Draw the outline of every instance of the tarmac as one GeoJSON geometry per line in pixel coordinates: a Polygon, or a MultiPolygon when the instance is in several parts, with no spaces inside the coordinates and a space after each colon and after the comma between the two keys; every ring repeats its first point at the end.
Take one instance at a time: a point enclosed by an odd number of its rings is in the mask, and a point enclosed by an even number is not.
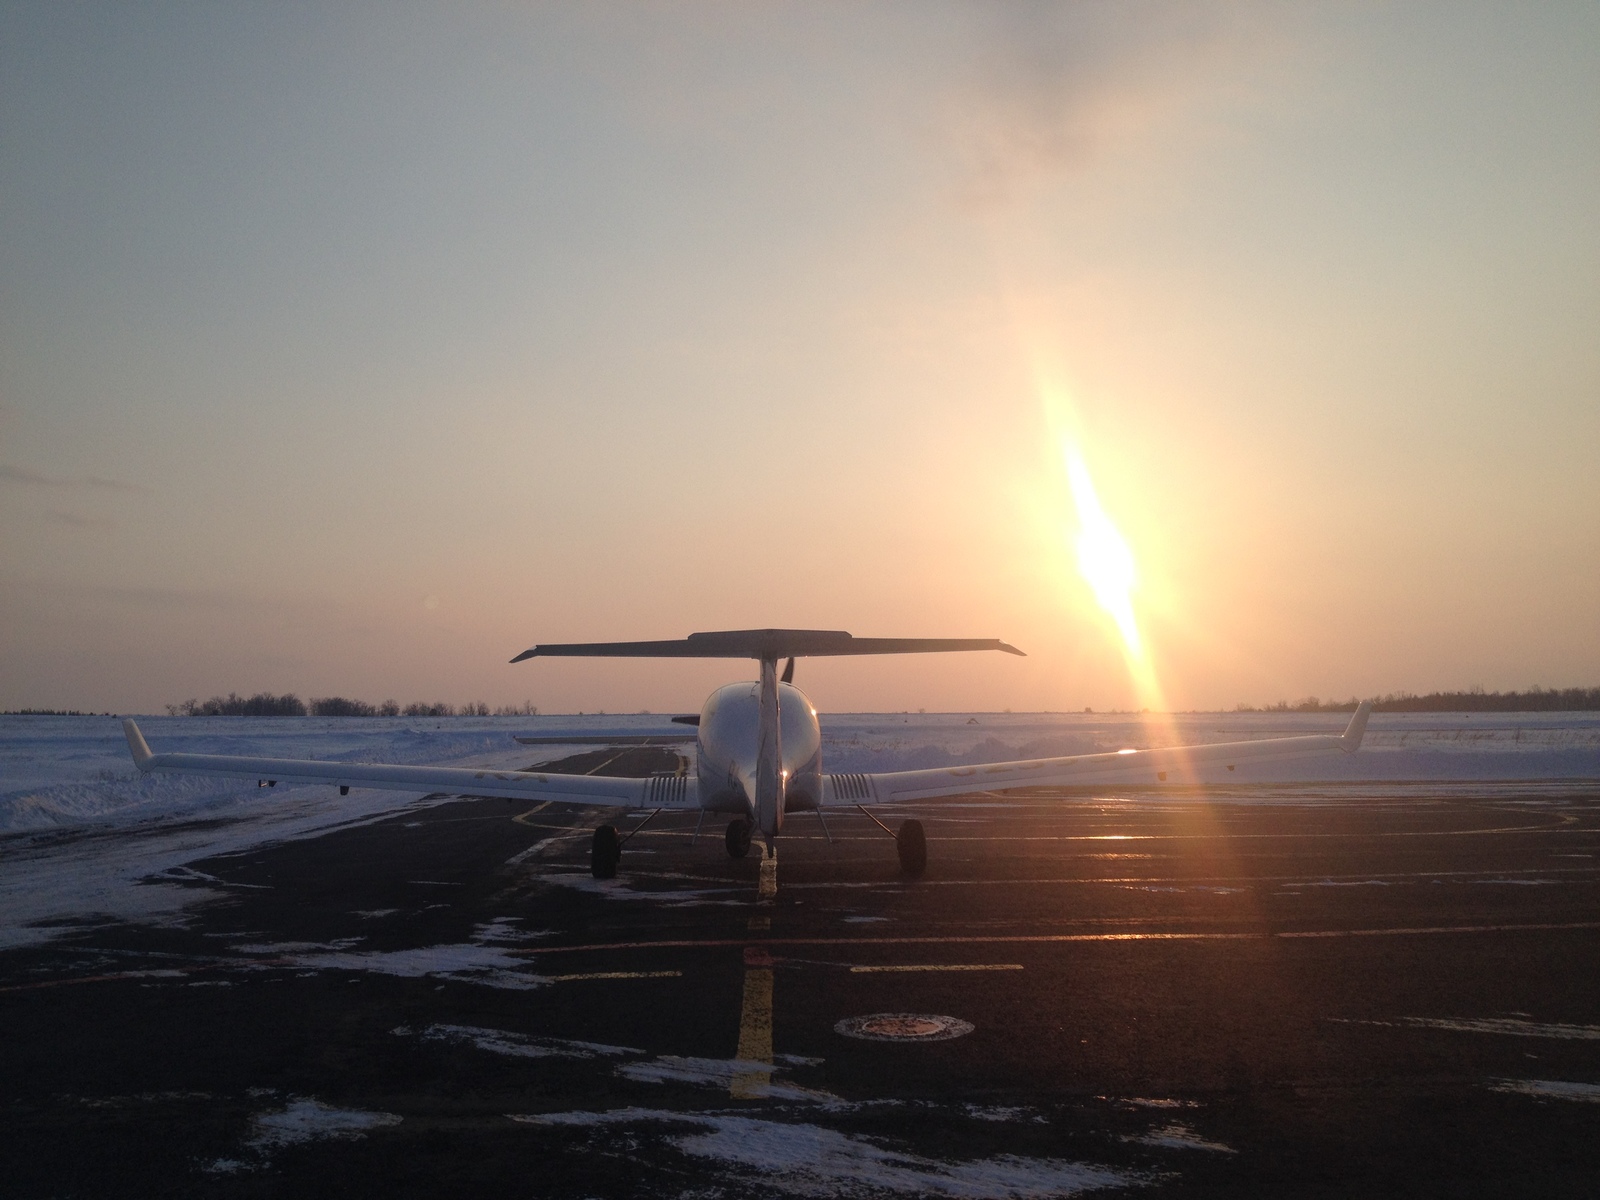
{"type": "MultiPolygon", "coordinates": [[[[85,922],[46,945],[0,953],[0,1069],[6,1103],[0,1190],[9,1196],[960,1196],[1588,1196],[1600,1194],[1600,789],[1364,786],[987,796],[876,814],[926,822],[930,865],[920,881],[900,877],[893,842],[862,814],[790,815],[774,860],[727,858],[720,824],[676,813],[618,822],[627,841],[617,879],[597,882],[587,871],[592,813],[471,798],[168,871],[150,884],[198,890],[184,923],[85,922]]],[[[567,769],[648,770],[661,749],[567,759],[567,769]]]]}

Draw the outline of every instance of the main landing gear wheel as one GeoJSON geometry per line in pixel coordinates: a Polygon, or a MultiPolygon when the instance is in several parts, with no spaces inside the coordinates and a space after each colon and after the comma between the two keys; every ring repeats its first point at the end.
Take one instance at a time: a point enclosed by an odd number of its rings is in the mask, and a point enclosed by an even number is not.
{"type": "Polygon", "coordinates": [[[595,879],[610,879],[616,875],[621,852],[621,846],[616,828],[610,825],[604,825],[596,828],[593,835],[591,855],[591,873],[595,879]]]}
{"type": "Polygon", "coordinates": [[[904,875],[913,878],[920,878],[926,870],[927,852],[925,832],[920,820],[908,819],[902,823],[895,837],[901,870],[904,875]]]}
{"type": "Polygon", "coordinates": [[[729,823],[725,837],[726,848],[730,857],[737,859],[746,857],[752,841],[752,826],[749,820],[737,817],[729,823]]]}

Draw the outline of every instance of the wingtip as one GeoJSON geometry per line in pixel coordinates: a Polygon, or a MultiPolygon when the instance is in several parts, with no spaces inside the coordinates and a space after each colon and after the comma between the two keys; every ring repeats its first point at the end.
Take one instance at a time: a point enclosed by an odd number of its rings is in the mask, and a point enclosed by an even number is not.
{"type": "Polygon", "coordinates": [[[1362,701],[1358,706],[1346,730],[1340,739],[1342,749],[1349,754],[1358,750],[1362,742],[1372,707],[1371,701],[1362,701]]]}
{"type": "Polygon", "coordinates": [[[1005,652],[1013,655],[1025,657],[1027,656],[1025,652],[1005,642],[998,642],[997,648],[1005,652]]]}
{"type": "Polygon", "coordinates": [[[508,661],[512,664],[520,662],[537,655],[537,647],[526,650],[508,661]]]}
{"type": "Polygon", "coordinates": [[[122,722],[125,734],[135,765],[142,771],[148,771],[147,763],[154,757],[133,717],[127,717],[122,722]]]}

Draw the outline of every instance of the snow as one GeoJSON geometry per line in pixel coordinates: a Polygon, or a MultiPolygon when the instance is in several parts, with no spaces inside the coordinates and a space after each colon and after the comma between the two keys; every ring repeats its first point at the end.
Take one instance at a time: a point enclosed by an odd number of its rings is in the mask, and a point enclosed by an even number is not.
{"type": "Polygon", "coordinates": [[[313,1099],[294,1099],[282,1110],[259,1114],[252,1119],[252,1135],[245,1144],[252,1149],[265,1151],[317,1139],[350,1139],[362,1137],[374,1129],[399,1124],[403,1118],[392,1113],[337,1109],[313,1099]]]}
{"type": "Polygon", "coordinates": [[[281,956],[293,965],[314,969],[371,972],[405,978],[429,977],[514,990],[532,990],[545,985],[547,979],[527,971],[526,961],[496,947],[470,943],[427,946],[395,951],[341,951],[329,953],[294,953],[281,956]]]}
{"type": "MultiPolygon", "coordinates": [[[[563,1039],[536,1037],[511,1031],[452,1024],[432,1024],[418,1034],[423,1040],[467,1044],[486,1052],[512,1057],[535,1058],[590,1059],[602,1056],[641,1056],[645,1051],[634,1048],[563,1039]]],[[[410,1028],[402,1027],[393,1031],[397,1036],[412,1035],[410,1028]]]]}
{"type": "Polygon", "coordinates": [[[1498,1079],[1489,1084],[1492,1090],[1530,1096],[1542,1099],[1562,1099],[1588,1103],[1600,1103],[1600,1085],[1580,1082],[1537,1080],[1498,1079]]]}
{"type": "Polygon", "coordinates": [[[1174,1123],[1151,1131],[1143,1135],[1126,1137],[1126,1141],[1167,1149],[1201,1150],[1210,1152],[1233,1154],[1236,1150],[1221,1143],[1205,1139],[1187,1125],[1174,1123]]]}
{"type": "Polygon", "coordinates": [[[1136,1186],[1149,1181],[1139,1173],[1055,1159],[1003,1155],[977,1160],[947,1162],[888,1148],[875,1141],[815,1125],[723,1113],[687,1113],[629,1107],[605,1112],[575,1112],[511,1116],[526,1124],[574,1127],[663,1124],[696,1126],[695,1132],[667,1137],[667,1142],[683,1153],[747,1172],[748,1183],[782,1196],[833,1197],[878,1192],[915,1196],[1022,1200],[1073,1195],[1095,1189],[1136,1186]]]}

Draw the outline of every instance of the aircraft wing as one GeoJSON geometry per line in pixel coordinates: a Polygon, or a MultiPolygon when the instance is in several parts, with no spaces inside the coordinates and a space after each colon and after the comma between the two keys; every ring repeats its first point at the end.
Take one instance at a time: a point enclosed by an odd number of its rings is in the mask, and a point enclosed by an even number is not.
{"type": "Polygon", "coordinates": [[[1370,703],[1361,703],[1343,735],[1310,735],[1183,747],[1170,747],[898,772],[826,775],[822,804],[839,805],[912,801],[1023,787],[1062,786],[1112,780],[1151,784],[1167,778],[1167,773],[1202,764],[1222,764],[1230,767],[1240,762],[1289,759],[1336,751],[1352,753],[1360,747],[1370,712],[1370,703]]]}
{"type": "Polygon", "coordinates": [[[412,766],[183,753],[153,754],[132,717],[122,721],[135,764],[141,772],[183,772],[237,776],[275,782],[315,783],[427,793],[434,792],[549,802],[603,808],[698,808],[698,781],[690,776],[659,776],[643,778],[618,778],[587,775],[426,766],[412,766]]]}

